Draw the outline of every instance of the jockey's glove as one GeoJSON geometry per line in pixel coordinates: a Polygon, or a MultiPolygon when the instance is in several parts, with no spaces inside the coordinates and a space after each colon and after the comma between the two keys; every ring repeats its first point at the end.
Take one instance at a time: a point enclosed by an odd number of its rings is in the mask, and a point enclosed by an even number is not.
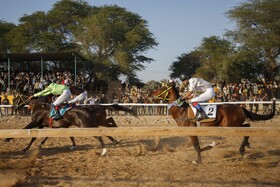
{"type": "Polygon", "coordinates": [[[179,106],[183,105],[184,101],[182,98],[183,97],[179,97],[178,99],[174,101],[174,104],[178,106],[179,106]]]}

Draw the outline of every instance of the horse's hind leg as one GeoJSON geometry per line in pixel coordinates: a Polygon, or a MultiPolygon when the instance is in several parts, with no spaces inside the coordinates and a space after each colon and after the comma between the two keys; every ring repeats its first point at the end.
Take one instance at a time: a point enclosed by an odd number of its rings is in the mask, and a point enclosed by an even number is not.
{"type": "MultiPolygon", "coordinates": [[[[248,146],[246,147],[250,148],[249,137],[250,136],[246,136],[244,137],[239,149],[241,155],[243,156],[245,152],[245,147],[248,146]]],[[[250,127],[250,124],[244,124],[241,126],[246,127],[250,127]]]]}
{"type": "Polygon", "coordinates": [[[76,144],[74,138],[75,137],[70,137],[70,138],[72,142],[72,146],[69,148],[72,150],[76,149],[76,144]]]}
{"type": "Polygon", "coordinates": [[[102,156],[106,154],[107,150],[103,141],[102,137],[100,136],[95,136],[95,137],[100,143],[103,150],[101,154],[100,155],[102,156]]]}
{"type": "MultiPolygon", "coordinates": [[[[113,118],[111,117],[107,119],[106,120],[106,125],[104,126],[109,127],[117,127],[117,126],[113,118]]],[[[119,143],[120,143],[120,142],[116,140],[112,137],[111,136],[107,136],[108,140],[109,138],[113,144],[116,145],[119,143]]]]}
{"type": "Polygon", "coordinates": [[[107,124],[108,126],[106,127],[113,127],[117,127],[117,126],[113,118],[111,117],[107,119],[106,118],[107,124]]]}

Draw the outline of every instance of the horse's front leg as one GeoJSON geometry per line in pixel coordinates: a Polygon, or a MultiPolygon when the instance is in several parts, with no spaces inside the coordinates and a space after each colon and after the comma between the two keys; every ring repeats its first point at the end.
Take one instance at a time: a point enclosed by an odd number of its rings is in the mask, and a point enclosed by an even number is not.
{"type": "Polygon", "coordinates": [[[122,141],[117,141],[117,140],[110,136],[107,136],[108,139],[110,139],[114,146],[120,143],[122,141]]]}
{"type": "Polygon", "coordinates": [[[24,152],[28,151],[33,143],[36,139],[37,138],[33,137],[27,147],[24,148],[23,151],[24,152]]]}
{"type": "Polygon", "coordinates": [[[44,145],[48,138],[49,137],[45,137],[38,145],[39,149],[40,148],[44,145]]]}
{"type": "MultiPolygon", "coordinates": [[[[27,147],[22,150],[25,152],[30,149],[30,148],[35,140],[38,138],[34,137],[33,137],[27,147]]],[[[45,128],[43,126],[39,126],[39,129],[45,128]]],[[[29,126],[29,125],[24,128],[24,129],[27,128],[25,129],[30,129],[28,128],[29,126]]],[[[43,141],[44,141],[44,140],[43,139],[43,141]]]]}
{"type": "Polygon", "coordinates": [[[191,137],[191,141],[194,148],[197,154],[197,160],[193,161],[192,162],[192,163],[197,164],[201,163],[202,162],[201,151],[198,138],[197,136],[191,136],[190,139],[191,137]]]}
{"type": "Polygon", "coordinates": [[[103,141],[102,137],[100,136],[95,136],[95,137],[100,143],[103,150],[101,154],[100,155],[102,156],[106,154],[107,150],[103,141]]]}
{"type": "MultiPolygon", "coordinates": [[[[35,125],[35,123],[31,122],[22,129],[31,129],[38,126],[35,125]]],[[[8,141],[15,139],[13,138],[5,138],[4,141],[6,142],[10,142],[8,141]]]]}

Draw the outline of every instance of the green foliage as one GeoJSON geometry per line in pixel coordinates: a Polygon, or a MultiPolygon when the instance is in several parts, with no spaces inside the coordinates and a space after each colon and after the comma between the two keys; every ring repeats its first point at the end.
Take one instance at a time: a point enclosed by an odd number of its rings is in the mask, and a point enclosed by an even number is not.
{"type": "Polygon", "coordinates": [[[67,0],[61,0],[54,4],[53,8],[47,12],[39,11],[35,12],[30,15],[24,15],[19,19],[20,23],[17,27],[0,22],[0,42],[8,45],[1,45],[1,51],[6,52],[19,52],[23,53],[34,52],[76,51],[83,55],[90,63],[90,71],[95,80],[100,79],[107,81],[117,78],[122,74],[132,78],[131,82],[142,82],[135,76],[135,72],[140,71],[145,69],[144,63],[149,63],[154,60],[143,55],[148,49],[155,47],[157,43],[152,33],[148,30],[147,22],[138,15],[118,6],[108,6],[100,7],[90,6],[87,2],[80,0],[71,1],[67,0]]]}
{"type": "Polygon", "coordinates": [[[280,0],[249,0],[227,12],[228,17],[237,23],[237,29],[224,34],[226,39],[222,39],[216,36],[212,36],[207,38],[203,38],[202,43],[195,51],[185,54],[170,66],[171,77],[178,77],[180,73],[184,71],[191,72],[190,74],[194,74],[207,80],[217,82],[224,81],[228,82],[237,81],[237,82],[244,78],[251,80],[256,80],[262,74],[264,74],[265,78],[269,81],[273,80],[279,73],[278,69],[279,65],[280,43],[280,24],[279,20],[280,16],[280,0]],[[195,62],[188,56],[196,52],[196,58],[195,62]]]}
{"type": "Polygon", "coordinates": [[[200,67],[199,54],[199,52],[197,51],[193,51],[193,52],[186,54],[182,54],[181,56],[177,57],[177,61],[173,62],[169,69],[169,71],[171,71],[170,77],[174,79],[175,78],[179,78],[180,75],[184,72],[185,72],[190,76],[194,75],[196,70],[196,69],[200,67]]]}
{"type": "Polygon", "coordinates": [[[10,31],[16,27],[14,24],[5,22],[0,20],[0,52],[2,53],[6,53],[10,51],[10,48],[9,43],[7,39],[7,35],[10,31]]]}
{"type": "Polygon", "coordinates": [[[237,23],[238,28],[233,32],[231,32],[234,36],[235,41],[244,46],[249,50],[253,51],[259,58],[259,62],[263,62],[263,73],[268,79],[273,80],[274,76],[279,73],[275,71],[278,65],[277,59],[279,58],[280,50],[280,24],[279,20],[280,16],[280,0],[251,0],[241,4],[240,6],[228,11],[227,16],[237,23]]]}
{"type": "Polygon", "coordinates": [[[98,76],[102,79],[115,79],[121,74],[129,76],[133,76],[135,71],[144,70],[145,68],[143,63],[152,61],[152,59],[143,56],[142,53],[158,44],[152,36],[147,27],[147,23],[138,15],[128,11],[126,9],[116,6],[105,6],[97,9],[94,15],[85,18],[75,33],[76,42],[80,44],[83,50],[90,58],[94,59],[94,66],[96,71],[100,72],[98,76]],[[115,71],[110,71],[113,67],[115,71]]]}

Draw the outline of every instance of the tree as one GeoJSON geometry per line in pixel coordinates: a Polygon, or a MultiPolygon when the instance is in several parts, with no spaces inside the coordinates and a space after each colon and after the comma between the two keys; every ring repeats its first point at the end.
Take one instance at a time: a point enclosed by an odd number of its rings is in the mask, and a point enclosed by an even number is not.
{"type": "Polygon", "coordinates": [[[249,0],[227,12],[228,17],[237,23],[237,29],[231,33],[233,37],[236,41],[240,45],[249,50],[254,52],[259,57],[259,62],[263,64],[263,72],[267,80],[274,80],[275,75],[279,73],[275,71],[277,66],[279,65],[277,59],[279,60],[280,48],[280,21],[279,23],[280,15],[280,0],[249,0]]]}
{"type": "Polygon", "coordinates": [[[201,46],[196,50],[198,50],[200,54],[199,58],[201,62],[201,66],[196,70],[196,73],[200,76],[210,81],[211,80],[216,82],[221,80],[225,78],[224,75],[226,71],[227,73],[226,65],[230,58],[233,52],[233,49],[230,42],[217,36],[212,36],[207,38],[203,38],[203,40],[201,46]]]}
{"type": "Polygon", "coordinates": [[[200,64],[199,58],[198,51],[194,51],[187,54],[185,53],[178,57],[177,56],[177,61],[173,62],[169,68],[169,71],[171,71],[170,77],[173,78],[178,78],[184,72],[186,72],[189,76],[193,76],[191,75],[195,74],[196,69],[199,68],[200,64]]]}
{"type": "Polygon", "coordinates": [[[57,38],[59,42],[59,45],[56,50],[79,50],[77,45],[74,40],[74,33],[73,33],[80,24],[83,19],[93,14],[95,9],[95,7],[91,7],[87,2],[80,0],[71,1],[67,0],[61,0],[54,4],[52,9],[47,13],[47,17],[49,22],[51,34],[52,32],[57,38]]]}
{"type": "Polygon", "coordinates": [[[30,15],[25,15],[19,19],[20,23],[15,29],[10,32],[9,37],[9,42],[11,43],[13,52],[29,52],[33,51],[40,52],[52,52],[74,50],[78,51],[76,43],[74,43],[73,38],[73,31],[79,24],[81,20],[89,15],[93,13],[93,8],[85,2],[81,1],[75,1],[63,0],[54,4],[53,8],[48,12],[38,11],[30,15]]]}
{"type": "Polygon", "coordinates": [[[17,26],[12,23],[10,23],[3,21],[0,20],[0,52],[2,53],[6,53],[10,51],[10,47],[7,37],[7,35],[10,31],[16,27],[17,26]]]}
{"type": "Polygon", "coordinates": [[[117,78],[121,74],[133,77],[136,71],[142,70],[146,69],[143,63],[150,63],[153,59],[144,56],[143,53],[149,49],[157,45],[157,43],[150,32],[147,27],[147,22],[138,15],[118,6],[105,6],[99,8],[93,15],[86,18],[78,28],[75,34],[75,38],[77,43],[81,44],[83,51],[92,62],[94,62],[94,69],[96,73],[96,78],[108,80],[117,78]]]}

